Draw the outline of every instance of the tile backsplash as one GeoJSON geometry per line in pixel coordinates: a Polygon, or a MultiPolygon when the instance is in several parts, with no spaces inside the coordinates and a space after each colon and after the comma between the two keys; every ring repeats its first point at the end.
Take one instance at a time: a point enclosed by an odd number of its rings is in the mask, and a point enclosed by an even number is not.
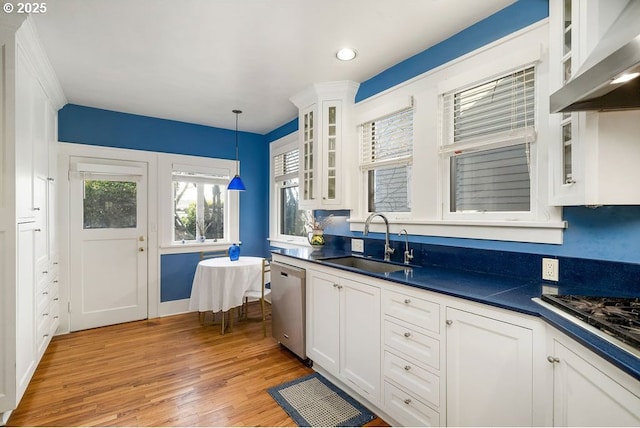
{"type": "MultiPolygon", "coordinates": [[[[511,277],[532,281],[546,282],[541,280],[542,256],[559,259],[559,280],[560,294],[575,294],[579,290],[584,293],[617,296],[640,296],[640,264],[566,257],[549,256],[544,254],[525,253],[496,250],[479,249],[409,242],[409,247],[414,253],[413,264],[425,267],[431,266],[511,277]]],[[[384,240],[364,237],[358,237],[364,240],[364,255],[382,259],[384,250],[384,240]]],[[[351,237],[325,234],[326,246],[340,251],[351,252],[351,237]]],[[[404,242],[395,240],[390,243],[395,250],[391,261],[403,262],[404,242]]]]}

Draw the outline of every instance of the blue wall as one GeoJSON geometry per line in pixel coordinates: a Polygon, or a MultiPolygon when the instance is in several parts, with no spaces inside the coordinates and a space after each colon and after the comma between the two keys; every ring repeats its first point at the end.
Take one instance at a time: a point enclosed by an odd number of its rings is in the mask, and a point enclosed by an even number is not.
{"type": "MultiPolygon", "coordinates": [[[[235,131],[129,114],[104,110],[69,104],[59,111],[59,141],[129,149],[227,159],[235,159],[235,131]]],[[[264,136],[252,133],[240,132],[238,140],[241,175],[248,190],[240,193],[240,236],[243,254],[261,256],[268,254],[268,216],[269,148],[264,136]]],[[[161,301],[167,301],[188,298],[198,256],[191,253],[161,256],[161,301]]]]}

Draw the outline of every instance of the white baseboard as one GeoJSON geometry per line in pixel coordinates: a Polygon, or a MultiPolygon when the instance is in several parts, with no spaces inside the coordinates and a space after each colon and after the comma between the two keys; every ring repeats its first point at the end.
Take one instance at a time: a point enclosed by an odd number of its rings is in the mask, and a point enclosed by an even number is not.
{"type": "Polygon", "coordinates": [[[195,311],[189,310],[189,299],[183,299],[181,300],[171,301],[165,302],[161,302],[158,309],[158,317],[162,317],[180,314],[184,313],[193,312],[195,311]]]}

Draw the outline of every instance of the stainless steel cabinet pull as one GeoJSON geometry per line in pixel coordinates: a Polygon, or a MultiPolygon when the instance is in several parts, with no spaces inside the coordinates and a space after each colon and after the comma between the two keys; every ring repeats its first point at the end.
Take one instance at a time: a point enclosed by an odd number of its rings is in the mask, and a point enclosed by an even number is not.
{"type": "Polygon", "coordinates": [[[405,367],[404,365],[404,369],[407,371],[408,371],[412,368],[411,367],[410,365],[406,365],[405,367]]]}
{"type": "Polygon", "coordinates": [[[452,325],[453,323],[453,321],[451,320],[446,320],[446,324],[448,325],[452,325]]]}
{"type": "Polygon", "coordinates": [[[41,229],[39,228],[34,229],[35,232],[41,232],[41,229]]]}
{"type": "Polygon", "coordinates": [[[49,315],[49,313],[43,313],[43,317],[45,317],[49,315]]]}
{"type": "Polygon", "coordinates": [[[47,177],[47,180],[52,182],[56,180],[52,177],[47,177]]]}
{"type": "Polygon", "coordinates": [[[343,288],[343,286],[342,285],[338,285],[338,288],[339,290],[343,288]]]}
{"type": "Polygon", "coordinates": [[[43,295],[47,295],[50,293],[47,291],[43,291],[42,295],[43,293],[43,295]]]}
{"type": "Polygon", "coordinates": [[[404,302],[406,304],[408,304],[412,301],[409,299],[405,299],[404,302]]]}
{"type": "Polygon", "coordinates": [[[560,359],[556,357],[551,356],[547,356],[547,360],[548,362],[553,364],[555,363],[559,363],[560,361],[560,359]]]}
{"type": "Polygon", "coordinates": [[[405,332],[404,334],[405,335],[403,336],[407,338],[411,336],[411,333],[409,332],[405,332]]]}
{"type": "Polygon", "coordinates": [[[404,403],[408,405],[409,404],[410,404],[412,400],[408,398],[404,400],[404,403]]]}
{"type": "Polygon", "coordinates": [[[34,206],[33,211],[40,211],[40,208],[39,207],[35,207],[34,206]]]}
{"type": "Polygon", "coordinates": [[[337,282],[336,284],[335,282],[333,285],[334,288],[337,288],[338,286],[337,282]]]}
{"type": "Polygon", "coordinates": [[[48,274],[48,271],[42,271],[43,274],[48,274]]]}

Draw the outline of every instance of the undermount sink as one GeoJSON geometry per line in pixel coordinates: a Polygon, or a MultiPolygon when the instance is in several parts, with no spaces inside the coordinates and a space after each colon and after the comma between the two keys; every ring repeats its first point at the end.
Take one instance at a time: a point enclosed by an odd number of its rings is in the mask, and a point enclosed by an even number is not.
{"type": "Polygon", "coordinates": [[[403,270],[409,268],[408,266],[399,265],[387,262],[369,259],[353,256],[346,256],[344,257],[340,257],[323,259],[322,261],[328,264],[335,264],[353,268],[368,272],[377,273],[386,273],[403,270]]]}

